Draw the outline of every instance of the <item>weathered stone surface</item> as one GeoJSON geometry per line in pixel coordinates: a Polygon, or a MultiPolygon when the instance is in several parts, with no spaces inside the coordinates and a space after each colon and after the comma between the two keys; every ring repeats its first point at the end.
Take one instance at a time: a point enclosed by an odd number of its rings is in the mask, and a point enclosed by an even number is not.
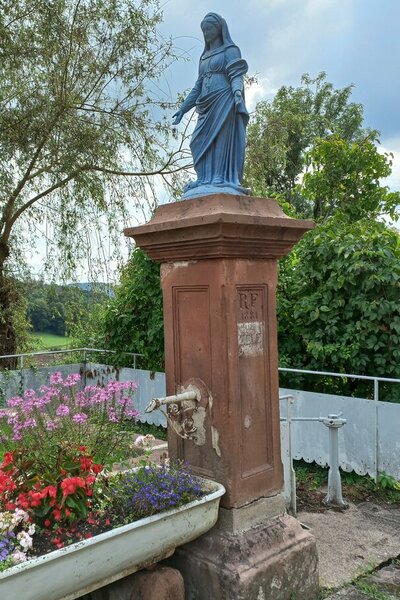
{"type": "Polygon", "coordinates": [[[264,523],[272,518],[286,514],[285,502],[281,493],[267,498],[261,498],[251,503],[238,508],[234,508],[228,509],[220,507],[218,520],[216,527],[226,532],[234,534],[244,532],[251,528],[264,523]]]}
{"type": "Polygon", "coordinates": [[[292,219],[284,214],[275,200],[262,198],[217,194],[200,198],[160,206],[148,224],[125,230],[152,258],[162,261],[161,282],[163,287],[167,395],[171,395],[196,384],[209,392],[202,395],[195,425],[202,436],[184,441],[169,428],[169,456],[187,461],[198,474],[217,480],[228,490],[220,504],[226,508],[237,508],[280,492],[283,486],[280,445],[276,313],[277,258],[286,254],[300,237],[314,225],[310,222],[292,219]]]}
{"type": "Polygon", "coordinates": [[[393,564],[376,571],[364,580],[369,584],[377,586],[381,591],[386,591],[392,594],[397,598],[400,598],[400,566],[393,564]]]}
{"type": "Polygon", "coordinates": [[[92,600],[185,600],[184,582],[181,574],[176,569],[169,567],[158,565],[153,569],[140,571],[132,575],[103,588],[92,593],[92,600]]]}
{"type": "Polygon", "coordinates": [[[276,312],[277,260],[288,252],[313,223],[286,217],[275,200],[223,194],[217,194],[161,206],[148,224],[124,231],[152,258],[161,261],[161,281],[163,292],[167,396],[193,387],[202,390],[196,410],[189,414],[177,406],[171,408],[171,418],[178,422],[180,431],[189,432],[189,439],[178,436],[169,426],[168,447],[170,457],[185,460],[194,472],[222,483],[226,487],[218,528],[176,552],[174,563],[184,575],[187,600],[293,600],[312,600],[318,596],[317,554],[314,538],[292,517],[278,515],[284,511],[280,496],[283,485],[280,439],[278,360],[276,312]],[[264,515],[261,506],[266,500],[264,515]]]}
{"type": "Polygon", "coordinates": [[[273,199],[224,194],[216,194],[159,206],[154,216],[148,224],[125,229],[125,235],[134,238],[138,246],[145,250],[151,258],[164,262],[183,260],[195,260],[209,258],[238,258],[249,257],[257,260],[261,258],[278,258],[288,253],[293,246],[307,230],[312,229],[314,225],[311,221],[293,219],[284,214],[277,202],[273,199]]]}
{"type": "Polygon", "coordinates": [[[286,515],[271,520],[266,524],[250,529],[244,533],[234,535],[215,529],[198,539],[178,549],[168,562],[180,570],[185,579],[186,600],[293,600],[317,600],[319,593],[317,556],[314,537],[301,528],[297,520],[286,515]]]}
{"type": "Polygon", "coordinates": [[[371,600],[371,596],[368,595],[363,592],[352,586],[351,587],[347,587],[340,590],[336,592],[332,595],[326,598],[325,600],[371,600]]]}

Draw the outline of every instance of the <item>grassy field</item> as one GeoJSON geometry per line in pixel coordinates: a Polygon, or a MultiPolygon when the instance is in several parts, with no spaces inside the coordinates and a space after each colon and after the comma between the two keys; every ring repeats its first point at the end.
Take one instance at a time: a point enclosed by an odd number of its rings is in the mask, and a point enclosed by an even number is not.
{"type": "Polygon", "coordinates": [[[46,332],[34,332],[30,334],[32,338],[39,341],[37,347],[38,350],[55,349],[63,349],[68,347],[71,342],[71,338],[65,336],[61,336],[54,334],[46,332]]]}

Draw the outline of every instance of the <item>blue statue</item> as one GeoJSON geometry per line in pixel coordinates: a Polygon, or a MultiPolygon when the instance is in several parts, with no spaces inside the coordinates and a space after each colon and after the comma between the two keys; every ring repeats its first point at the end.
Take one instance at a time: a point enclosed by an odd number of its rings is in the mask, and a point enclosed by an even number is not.
{"type": "Polygon", "coordinates": [[[244,101],[243,75],[249,70],[246,61],[242,59],[240,51],[231,38],[226,21],[216,13],[208,13],[201,23],[205,44],[204,50],[200,58],[199,75],[195,85],[177,112],[173,116],[173,125],[179,124],[184,114],[195,106],[198,118],[190,143],[197,180],[188,184],[185,188],[183,198],[187,198],[219,192],[233,194],[249,194],[251,190],[241,187],[245,154],[246,128],[249,118],[244,101]]]}

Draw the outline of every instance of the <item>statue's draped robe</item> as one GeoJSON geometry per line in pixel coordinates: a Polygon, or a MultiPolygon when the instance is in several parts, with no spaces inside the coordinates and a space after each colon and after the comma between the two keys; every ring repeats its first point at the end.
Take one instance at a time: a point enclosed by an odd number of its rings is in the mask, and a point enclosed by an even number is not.
{"type": "Polygon", "coordinates": [[[197,175],[197,181],[189,187],[211,184],[220,186],[226,184],[239,189],[243,173],[245,146],[245,132],[249,117],[243,101],[236,107],[234,94],[238,89],[243,95],[243,76],[247,71],[247,63],[241,57],[239,48],[231,43],[206,52],[200,58],[199,75],[198,80],[182,106],[185,112],[195,105],[198,116],[198,121],[192,136],[190,146],[197,175]]]}

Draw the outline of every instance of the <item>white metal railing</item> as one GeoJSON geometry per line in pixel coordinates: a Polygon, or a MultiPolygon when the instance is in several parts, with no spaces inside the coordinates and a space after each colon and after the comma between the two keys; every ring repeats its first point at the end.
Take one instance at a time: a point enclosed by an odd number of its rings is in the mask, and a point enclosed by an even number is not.
{"type": "Polygon", "coordinates": [[[375,472],[374,477],[377,482],[379,475],[379,405],[379,382],[400,384],[400,379],[396,378],[392,378],[342,373],[323,371],[304,370],[292,368],[279,368],[278,370],[282,372],[294,373],[306,375],[328,376],[337,378],[348,379],[352,379],[364,381],[369,381],[373,383],[373,396],[372,400],[375,404],[374,409],[375,414],[374,441],[375,465],[375,472]]]}
{"type": "MultiPolygon", "coordinates": [[[[83,356],[82,362],[87,362],[87,353],[112,354],[117,354],[118,351],[110,350],[89,348],[83,347],[85,348],[64,349],[54,350],[46,350],[27,353],[23,353],[7,355],[1,355],[0,360],[5,359],[13,359],[11,358],[19,359],[19,370],[24,368],[25,357],[46,356],[65,354],[72,354],[81,352],[83,356]]],[[[118,352],[120,354],[134,357],[133,358],[133,368],[136,368],[136,361],[138,357],[143,357],[143,354],[127,352],[118,352]]]]}

